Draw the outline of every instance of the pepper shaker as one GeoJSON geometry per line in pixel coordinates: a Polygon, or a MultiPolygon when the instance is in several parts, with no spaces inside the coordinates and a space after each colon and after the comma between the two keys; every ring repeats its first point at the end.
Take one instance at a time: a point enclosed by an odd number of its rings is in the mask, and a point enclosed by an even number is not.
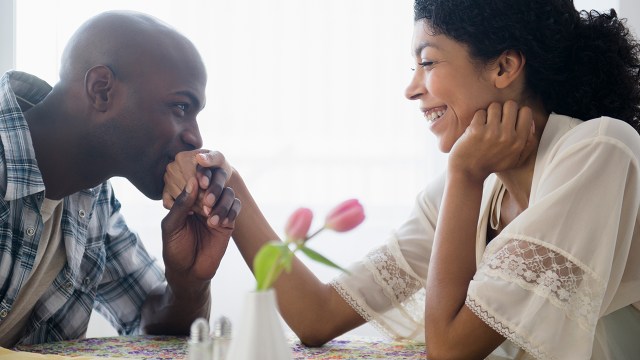
{"type": "Polygon", "coordinates": [[[190,337],[188,341],[188,360],[212,360],[211,343],[209,332],[209,324],[207,320],[203,318],[197,318],[192,324],[190,330],[190,337]]]}
{"type": "Polygon", "coordinates": [[[214,324],[212,342],[213,360],[225,360],[230,345],[231,339],[231,321],[226,317],[222,316],[217,318],[214,324]]]}

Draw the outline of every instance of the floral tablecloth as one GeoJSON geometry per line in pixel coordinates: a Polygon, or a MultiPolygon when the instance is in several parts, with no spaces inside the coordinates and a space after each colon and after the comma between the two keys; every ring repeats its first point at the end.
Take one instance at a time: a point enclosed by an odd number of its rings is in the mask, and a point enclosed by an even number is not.
{"type": "MultiPolygon", "coordinates": [[[[25,346],[18,346],[15,350],[46,354],[54,354],[66,356],[89,356],[96,359],[105,358],[150,359],[187,359],[187,339],[183,337],[153,336],[133,336],[129,337],[113,337],[93,338],[71,341],[25,346]]],[[[309,348],[304,346],[294,337],[289,337],[294,360],[313,359],[425,359],[425,349],[423,345],[400,342],[394,342],[380,338],[358,337],[346,335],[333,340],[319,348],[309,348]]]]}

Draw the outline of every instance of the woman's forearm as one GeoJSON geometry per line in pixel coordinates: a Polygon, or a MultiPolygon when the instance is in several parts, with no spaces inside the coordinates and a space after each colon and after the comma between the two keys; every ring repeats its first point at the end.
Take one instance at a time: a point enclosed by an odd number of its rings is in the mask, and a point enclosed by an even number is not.
{"type": "MultiPolygon", "coordinates": [[[[284,271],[274,285],[280,312],[287,323],[300,338],[303,343],[313,346],[318,346],[365,322],[339,295],[330,285],[322,283],[302,262],[294,258],[292,270],[289,274],[284,271]]],[[[252,269],[253,259],[261,247],[267,242],[279,239],[261,212],[239,174],[235,172],[227,185],[234,189],[236,196],[242,201],[242,209],[236,221],[235,228],[232,236],[246,263],[252,269]]]]}
{"type": "Polygon", "coordinates": [[[475,250],[476,234],[482,194],[482,182],[471,180],[463,174],[449,173],[438,219],[426,287],[425,326],[427,349],[430,358],[483,358],[502,342],[503,338],[484,323],[465,306],[467,290],[476,270],[475,250]]]}

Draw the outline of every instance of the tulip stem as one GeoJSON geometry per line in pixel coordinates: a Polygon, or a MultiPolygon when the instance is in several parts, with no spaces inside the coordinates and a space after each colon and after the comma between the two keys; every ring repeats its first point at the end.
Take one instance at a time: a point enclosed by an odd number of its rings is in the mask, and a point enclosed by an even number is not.
{"type": "Polygon", "coordinates": [[[325,229],[324,225],[323,227],[320,228],[316,231],[310,235],[306,237],[305,242],[309,240],[313,237],[315,236],[325,229]]]}

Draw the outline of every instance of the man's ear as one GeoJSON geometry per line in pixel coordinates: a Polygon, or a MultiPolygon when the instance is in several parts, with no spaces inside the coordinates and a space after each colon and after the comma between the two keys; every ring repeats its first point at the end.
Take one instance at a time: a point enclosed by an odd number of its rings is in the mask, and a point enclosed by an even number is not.
{"type": "Polygon", "coordinates": [[[502,89],[506,88],[514,82],[518,77],[523,75],[526,61],[525,57],[521,52],[513,50],[507,50],[500,55],[496,61],[496,65],[494,81],[496,87],[502,89]]]}
{"type": "Polygon", "coordinates": [[[114,101],[112,92],[114,84],[115,78],[114,74],[108,66],[102,65],[98,65],[91,68],[86,72],[85,79],[85,89],[91,104],[97,111],[104,112],[108,110],[110,102],[114,101]]]}

